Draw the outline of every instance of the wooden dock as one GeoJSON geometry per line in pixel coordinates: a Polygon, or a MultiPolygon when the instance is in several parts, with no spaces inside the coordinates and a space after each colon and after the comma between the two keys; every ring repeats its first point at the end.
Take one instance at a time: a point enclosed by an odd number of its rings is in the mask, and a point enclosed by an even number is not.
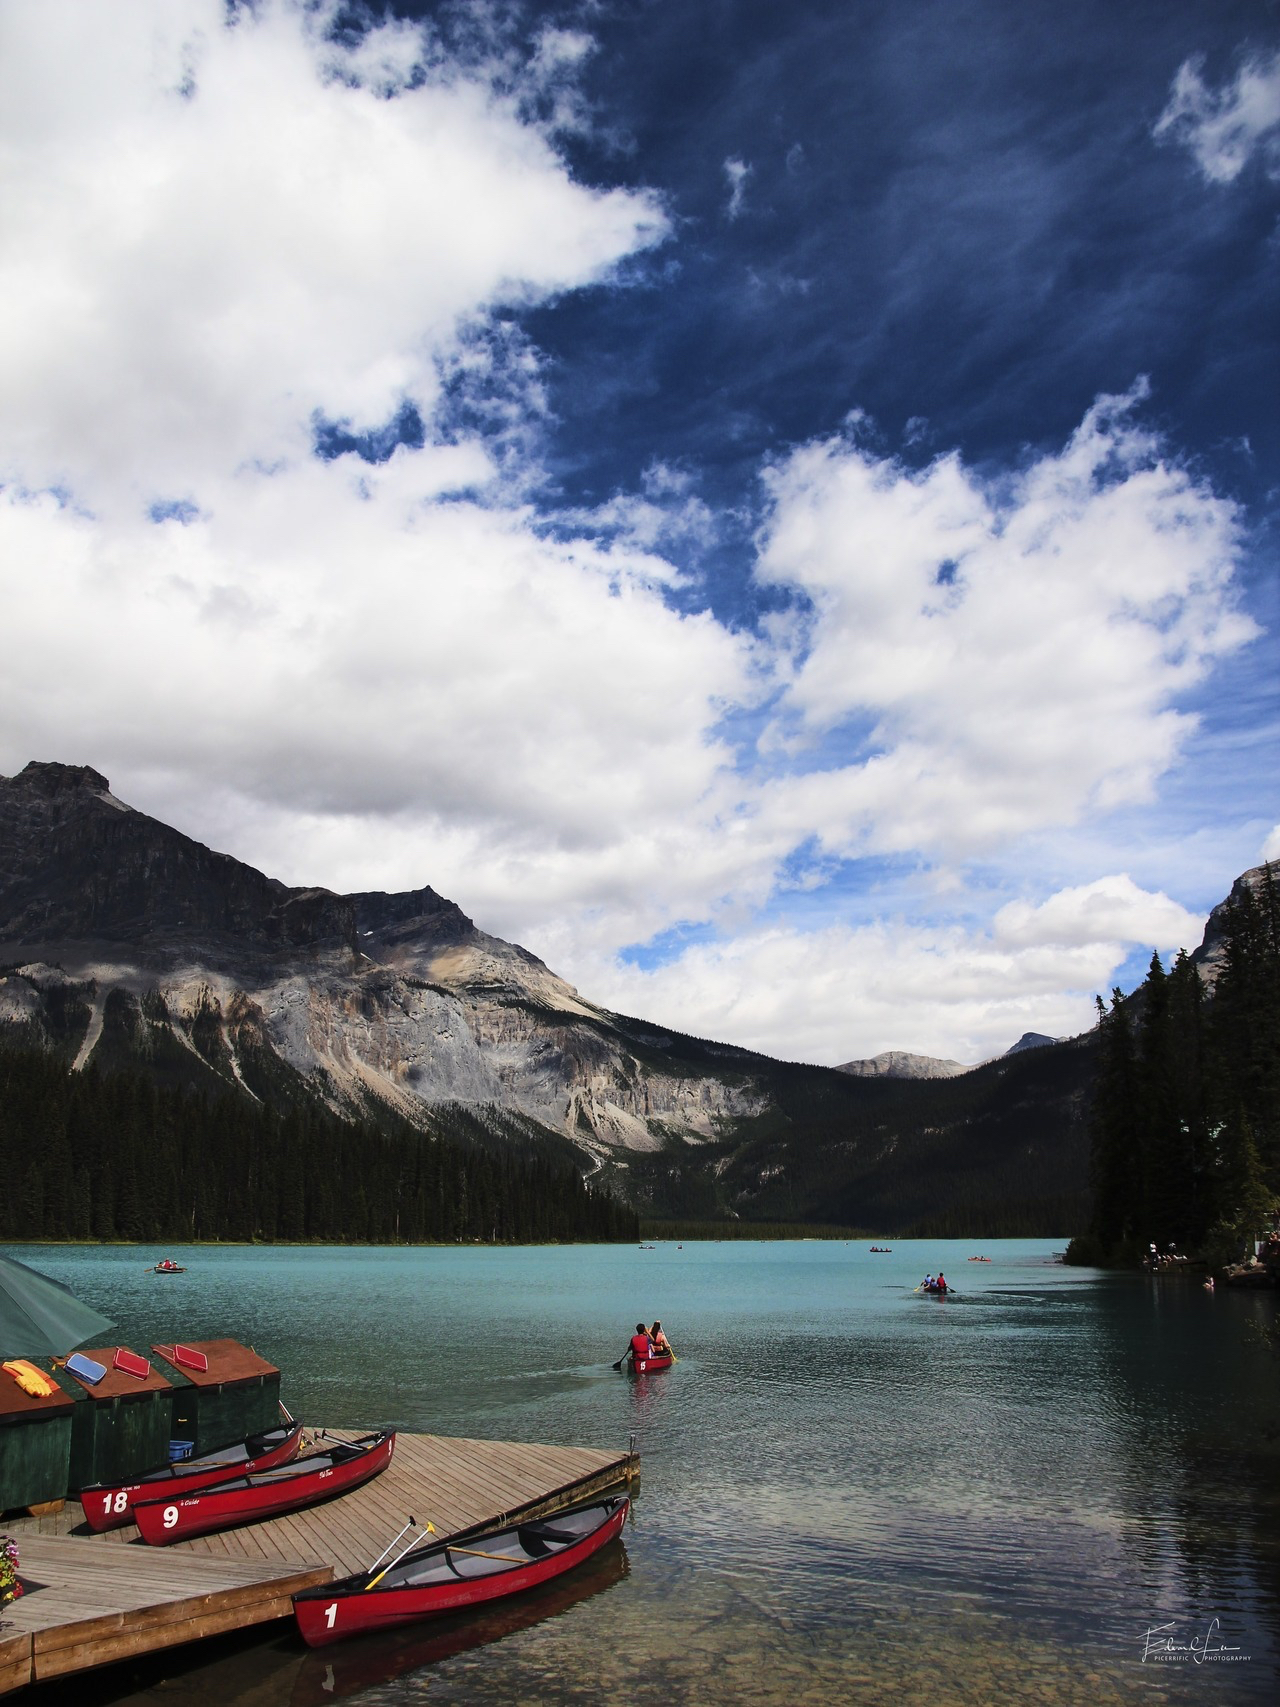
{"type": "MultiPolygon", "coordinates": [[[[0,1692],[288,1615],[292,1593],[364,1569],[412,1516],[445,1535],[477,1525],[547,1514],[632,1479],[639,1469],[635,1454],[399,1433],[392,1463],[382,1475],[337,1500],[277,1519],[160,1548],[145,1546],[133,1525],[97,1536],[86,1529],[78,1502],[68,1501],[61,1514],[5,1520],[4,1527],[19,1542],[21,1577],[32,1586],[27,1594],[0,1610],[0,1692]]],[[[360,1430],[330,1430],[327,1439],[352,1439],[360,1430]]]]}

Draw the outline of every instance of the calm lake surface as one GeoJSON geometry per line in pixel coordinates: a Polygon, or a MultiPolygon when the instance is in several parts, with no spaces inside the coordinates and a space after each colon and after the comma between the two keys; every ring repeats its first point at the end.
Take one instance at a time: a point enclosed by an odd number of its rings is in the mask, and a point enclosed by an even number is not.
{"type": "Polygon", "coordinates": [[[5,1247],[104,1310],[138,1349],[165,1338],[240,1337],[284,1369],[284,1399],[305,1421],[622,1448],[635,1432],[644,1474],[623,1544],[570,1578],[495,1612],[309,1654],[286,1628],[166,1657],[148,1671],[80,1681],[81,1700],[291,1707],[341,1700],[400,1707],[410,1703],[881,1703],[1275,1701],[1280,1668],[1280,1360],[1255,1343],[1256,1326],[1276,1319],[1271,1296],[1204,1290],[1194,1281],[1106,1275],[1054,1265],[1049,1241],[901,1242],[886,1256],[853,1244],[802,1241],[629,1247],[374,1249],[5,1247]],[[680,1356],[672,1370],[636,1380],[611,1370],[638,1316],[661,1318],[680,1356]],[[910,1292],[925,1271],[944,1268],[961,1293],[944,1302],[910,1292]],[[142,1269],[165,1254],[189,1265],[185,1277],[159,1280],[142,1269]],[[1160,1639],[1196,1645],[1203,1659],[1158,1657],[1160,1639]]]}

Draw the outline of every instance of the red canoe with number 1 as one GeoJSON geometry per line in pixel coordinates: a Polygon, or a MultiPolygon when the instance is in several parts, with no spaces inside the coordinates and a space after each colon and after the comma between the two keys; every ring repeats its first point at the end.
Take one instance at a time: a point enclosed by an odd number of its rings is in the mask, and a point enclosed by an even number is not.
{"type": "Polygon", "coordinates": [[[295,1460],[301,1444],[302,1424],[296,1424],[248,1438],[243,1444],[198,1459],[178,1462],[125,1485],[100,1484],[82,1489],[78,1496],[88,1525],[96,1531],[104,1531],[133,1522],[134,1507],[142,1502],[168,1501],[223,1482],[276,1468],[295,1460]]]}
{"type": "Polygon", "coordinates": [[[312,1454],[265,1473],[246,1475],[185,1497],[153,1500],[134,1506],[133,1515],[143,1539],[151,1545],[162,1545],[296,1511],[340,1495],[374,1478],[390,1463],[395,1443],[395,1432],[379,1431],[349,1443],[336,1442],[323,1452],[312,1454]]]}
{"type": "Polygon", "coordinates": [[[385,1630],[442,1614],[451,1613],[540,1586],[581,1564],[619,1536],[628,1513],[628,1496],[618,1495],[590,1507],[516,1524],[506,1530],[464,1534],[413,1550],[388,1566],[296,1594],[293,1603],[299,1628],[308,1646],[317,1647],[354,1635],[385,1630]]]}

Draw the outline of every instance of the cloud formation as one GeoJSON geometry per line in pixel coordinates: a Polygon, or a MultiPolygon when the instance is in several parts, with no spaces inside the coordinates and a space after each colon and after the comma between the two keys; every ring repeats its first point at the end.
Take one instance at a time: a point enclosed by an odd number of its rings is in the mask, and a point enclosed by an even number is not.
{"type": "Polygon", "coordinates": [[[465,324],[503,305],[531,303],[603,278],[625,256],[663,236],[666,222],[654,198],[575,183],[544,133],[483,75],[429,62],[427,39],[403,26],[384,25],[347,50],[326,37],[327,12],[280,0],[225,18],[221,0],[146,0],[123,11],[55,1],[6,13],[0,89],[7,160],[0,338],[0,442],[6,474],[31,486],[62,485],[95,511],[193,496],[209,503],[209,483],[309,456],[315,415],[376,428],[409,402],[430,422],[447,369],[482,352],[458,341],[465,324]]]}
{"type": "MultiPolygon", "coordinates": [[[[657,194],[585,185],[568,166],[562,138],[592,123],[575,81],[592,48],[581,33],[545,30],[530,58],[451,58],[427,29],[386,22],[352,42],[330,30],[335,10],[278,0],[226,14],[220,0],[145,0],[122,10],[51,1],[5,13],[0,89],[5,245],[0,261],[0,587],[9,631],[0,770],[40,757],[96,764],[125,799],[287,880],[354,889],[435,885],[489,929],[531,945],[596,1000],[777,1052],[834,1062],[892,1046],[979,1059],[1028,1029],[1058,1034],[1088,1024],[1088,1001],[1135,944],[1192,945],[1192,916],[1101,863],[1045,881],[1058,892],[973,899],[972,861],[1017,862],[1018,843],[1149,799],[1193,726],[1186,695],[1255,631],[1233,602],[1240,516],[1140,422],[1143,391],[1098,399],[1066,445],[981,471],[952,451],[917,470],[876,448],[864,417],[781,452],[764,471],[753,589],[770,614],[751,627],[717,621],[687,565],[728,535],[685,462],[649,461],[638,488],[559,508],[540,456],[551,421],[541,357],[520,327],[522,311],[576,292],[622,291],[624,266],[676,235],[657,194]],[[897,857],[932,875],[929,915],[851,909],[833,874],[868,855],[897,857]],[[688,925],[704,939],[643,972],[625,950],[688,925]]],[[[750,167],[727,160],[731,218],[739,212],[750,167]]]]}
{"type": "Polygon", "coordinates": [[[1273,177],[1280,175],[1280,51],[1270,57],[1253,54],[1243,60],[1233,81],[1215,90],[1204,82],[1201,60],[1186,60],[1176,74],[1168,102],[1153,130],[1155,138],[1176,140],[1190,149],[1204,178],[1211,183],[1228,184],[1237,178],[1255,152],[1260,152],[1266,172],[1273,177]]]}
{"type": "Polygon", "coordinates": [[[591,986],[621,1012],[655,1014],[695,1034],[724,1037],[769,1053],[831,1064],[897,1049],[974,1063],[1002,1053],[1027,1030],[1053,1036],[1075,1035],[1093,1024],[1093,993],[1103,991],[1131,945],[1157,945],[1166,951],[1198,945],[1204,921],[1159,894],[1146,893],[1122,873],[1052,896],[1039,906],[1012,902],[998,913],[991,929],[886,919],[858,927],[836,924],[810,931],[776,927],[741,931],[728,940],[695,945],[676,962],[650,970],[600,965],[591,986]],[[788,992],[787,1008],[780,1012],[775,992],[788,992]]]}
{"type": "Polygon", "coordinates": [[[1175,703],[1213,664],[1257,632],[1231,603],[1237,520],[1235,510],[1166,457],[1158,441],[1134,422],[1141,386],[1126,396],[1099,399],[1064,449],[999,480],[986,479],[946,454],[918,474],[848,438],[821,440],[795,452],[766,476],[773,507],[764,530],[757,575],[803,594],[813,613],[792,630],[795,655],[770,738],[797,754],[852,745],[854,762],[811,765],[769,789],[766,820],[809,828],[834,853],[923,851],[932,857],[967,857],[1047,825],[1076,823],[1084,813],[1148,799],[1193,724],[1175,703]]]}

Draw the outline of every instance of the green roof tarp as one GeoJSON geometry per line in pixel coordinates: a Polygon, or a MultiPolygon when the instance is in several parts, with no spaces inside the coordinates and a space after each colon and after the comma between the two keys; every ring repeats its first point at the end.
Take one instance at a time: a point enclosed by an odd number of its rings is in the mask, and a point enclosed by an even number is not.
{"type": "Polygon", "coordinates": [[[79,1300],[61,1283],[11,1258],[0,1256],[0,1358],[61,1356],[90,1339],[98,1337],[115,1325],[97,1310],[79,1300]]]}

